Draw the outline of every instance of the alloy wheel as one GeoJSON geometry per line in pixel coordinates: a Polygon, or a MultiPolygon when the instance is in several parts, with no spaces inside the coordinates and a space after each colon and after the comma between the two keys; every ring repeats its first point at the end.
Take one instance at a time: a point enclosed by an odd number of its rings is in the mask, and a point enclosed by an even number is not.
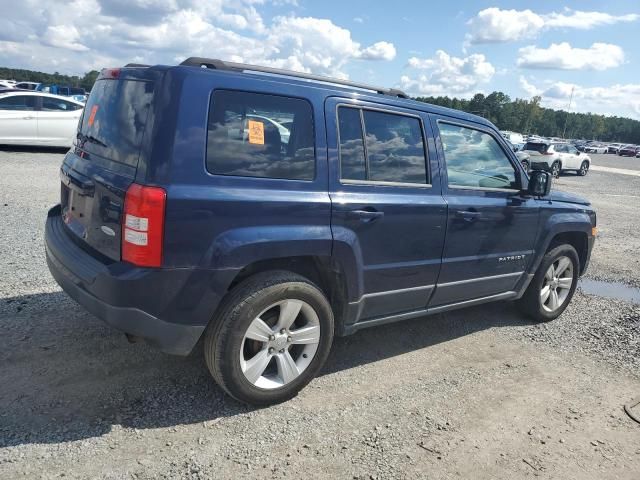
{"type": "Polygon", "coordinates": [[[585,162],[583,162],[583,163],[581,166],[580,172],[582,176],[585,176],[587,173],[589,169],[589,165],[585,162]]]}
{"type": "Polygon", "coordinates": [[[312,361],[318,349],[321,332],[320,323],[317,313],[307,302],[295,299],[286,299],[271,305],[254,318],[244,335],[240,351],[240,365],[245,378],[256,387],[264,389],[273,389],[282,387],[290,383],[300,376],[312,361]]]}
{"type": "Polygon", "coordinates": [[[569,295],[574,281],[573,274],[573,263],[567,256],[561,256],[550,265],[545,274],[540,294],[540,300],[542,307],[546,312],[553,313],[563,306],[569,295]]]}

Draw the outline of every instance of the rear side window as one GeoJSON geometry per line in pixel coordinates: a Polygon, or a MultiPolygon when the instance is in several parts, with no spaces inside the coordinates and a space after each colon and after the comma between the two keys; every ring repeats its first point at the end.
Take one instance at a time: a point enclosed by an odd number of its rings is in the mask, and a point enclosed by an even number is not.
{"type": "Polygon", "coordinates": [[[207,150],[207,169],[212,174],[299,180],[312,180],[315,175],[315,158],[312,109],[310,104],[305,100],[281,96],[235,91],[218,90],[212,95],[209,116],[207,150]]]}
{"type": "Polygon", "coordinates": [[[105,79],[96,81],[85,107],[78,134],[78,145],[86,151],[106,158],[111,160],[133,166],[137,166],[142,140],[153,95],[154,86],[152,82],[133,80],[111,80],[105,79]]]}
{"type": "Polygon", "coordinates": [[[425,148],[421,123],[418,118],[409,116],[372,110],[340,107],[338,111],[340,146],[341,178],[345,180],[364,180],[376,182],[427,184],[427,177],[425,148]]]}
{"type": "Polygon", "coordinates": [[[438,122],[438,125],[447,168],[448,182],[449,186],[468,188],[517,189],[517,182],[514,168],[507,156],[495,139],[490,135],[479,130],[462,126],[438,122]]]}
{"type": "Polygon", "coordinates": [[[32,96],[20,95],[14,95],[16,96],[11,96],[0,98],[0,110],[12,110],[27,111],[31,111],[35,110],[35,103],[36,97],[32,96]]]}
{"type": "Polygon", "coordinates": [[[542,154],[546,153],[548,145],[549,144],[531,142],[527,142],[523,148],[523,150],[537,151],[538,152],[542,154]]]}

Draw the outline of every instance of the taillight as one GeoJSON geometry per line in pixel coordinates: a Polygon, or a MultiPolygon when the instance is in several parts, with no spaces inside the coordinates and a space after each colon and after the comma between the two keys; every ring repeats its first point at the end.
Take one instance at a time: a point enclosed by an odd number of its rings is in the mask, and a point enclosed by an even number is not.
{"type": "Polygon", "coordinates": [[[122,259],[138,266],[153,267],[161,267],[163,252],[164,222],[166,199],[166,192],[163,188],[139,185],[134,183],[127,189],[124,206],[124,215],[122,229],[122,259]]]}

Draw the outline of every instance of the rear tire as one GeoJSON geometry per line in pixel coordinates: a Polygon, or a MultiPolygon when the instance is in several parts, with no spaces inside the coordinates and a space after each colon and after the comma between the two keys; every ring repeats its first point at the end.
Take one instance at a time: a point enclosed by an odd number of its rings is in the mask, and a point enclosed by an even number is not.
{"type": "Polygon", "coordinates": [[[250,277],[234,288],[223,302],[218,313],[209,326],[204,342],[205,360],[208,368],[217,383],[230,395],[239,401],[258,406],[264,406],[282,402],[291,399],[315,377],[324,364],[331,348],[334,334],[334,321],[331,306],[321,290],[304,277],[287,271],[269,271],[250,277]]]}
{"type": "Polygon", "coordinates": [[[527,173],[530,171],[530,166],[528,161],[527,160],[523,160],[521,163],[523,167],[527,173]]]}
{"type": "Polygon", "coordinates": [[[580,265],[578,254],[572,245],[564,244],[555,247],[546,253],[541,262],[535,275],[521,299],[516,303],[523,313],[536,322],[546,322],[554,320],[562,314],[570,302],[577,286],[580,265]]]}
{"type": "Polygon", "coordinates": [[[559,161],[556,161],[552,164],[551,169],[551,173],[554,178],[559,178],[561,171],[561,165],[559,161]]]}

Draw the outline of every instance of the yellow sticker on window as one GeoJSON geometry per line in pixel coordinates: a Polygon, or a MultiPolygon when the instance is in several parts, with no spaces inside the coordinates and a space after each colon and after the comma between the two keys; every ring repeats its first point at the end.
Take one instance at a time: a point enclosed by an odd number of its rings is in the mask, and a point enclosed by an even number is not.
{"type": "Polygon", "coordinates": [[[261,121],[248,120],[248,127],[249,143],[254,144],[260,145],[264,145],[264,125],[261,121]]]}

